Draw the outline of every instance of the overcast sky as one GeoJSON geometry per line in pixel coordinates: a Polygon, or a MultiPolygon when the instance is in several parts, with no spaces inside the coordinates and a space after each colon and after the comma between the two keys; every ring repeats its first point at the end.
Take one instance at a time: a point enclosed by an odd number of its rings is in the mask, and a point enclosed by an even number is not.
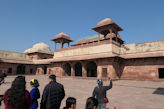
{"type": "Polygon", "coordinates": [[[24,52],[24,50],[32,47],[35,43],[43,42],[50,46],[51,50],[54,50],[54,43],[50,40],[54,38],[54,36],[61,32],[64,32],[71,37],[74,42],[85,37],[92,36],[96,35],[97,33],[91,29],[96,26],[98,22],[108,17],[114,21],[125,30],[119,33],[126,44],[133,43],[140,43],[159,40],[164,40],[164,0],[0,0],[0,50],[20,52],[24,52]]]}

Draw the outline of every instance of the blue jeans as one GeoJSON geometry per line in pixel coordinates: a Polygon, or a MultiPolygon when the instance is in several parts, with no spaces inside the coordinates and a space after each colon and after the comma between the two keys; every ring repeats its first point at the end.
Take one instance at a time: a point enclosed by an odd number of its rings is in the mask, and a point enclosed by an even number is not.
{"type": "Polygon", "coordinates": [[[102,104],[98,104],[98,109],[106,109],[106,104],[104,103],[102,104]]]}

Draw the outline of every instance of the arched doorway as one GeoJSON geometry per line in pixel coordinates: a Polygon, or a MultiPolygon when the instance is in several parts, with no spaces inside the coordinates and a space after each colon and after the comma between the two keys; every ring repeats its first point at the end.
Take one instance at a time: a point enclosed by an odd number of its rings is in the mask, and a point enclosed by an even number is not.
{"type": "Polygon", "coordinates": [[[71,76],[71,65],[69,63],[65,63],[67,64],[64,64],[63,69],[64,70],[63,75],[66,76],[71,76]]]}
{"type": "Polygon", "coordinates": [[[95,62],[91,61],[92,62],[88,62],[87,67],[87,77],[97,77],[97,66],[95,62]]]}
{"type": "Polygon", "coordinates": [[[75,76],[82,76],[82,64],[79,62],[75,64],[75,76]]]}
{"type": "Polygon", "coordinates": [[[20,74],[25,74],[25,65],[21,64],[22,65],[18,65],[17,68],[17,72],[15,73],[20,74]]]}
{"type": "Polygon", "coordinates": [[[47,74],[47,66],[44,66],[44,74],[47,74]]]}

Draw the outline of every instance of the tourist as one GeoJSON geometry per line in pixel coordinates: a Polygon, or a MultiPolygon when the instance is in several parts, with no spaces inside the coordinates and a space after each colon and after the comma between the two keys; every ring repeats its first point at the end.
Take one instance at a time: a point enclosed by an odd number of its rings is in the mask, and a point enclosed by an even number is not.
{"type": "Polygon", "coordinates": [[[97,109],[98,103],[97,99],[96,99],[93,97],[89,97],[86,102],[86,106],[85,109],[97,109]]]}
{"type": "Polygon", "coordinates": [[[3,76],[4,75],[0,74],[0,84],[1,86],[3,80],[3,76]]]}
{"type": "Polygon", "coordinates": [[[7,74],[6,73],[2,73],[0,74],[1,78],[0,84],[5,83],[5,79],[7,76],[7,74]]]}
{"type": "MultiPolygon", "coordinates": [[[[0,95],[0,105],[1,107],[1,103],[3,99],[3,95],[0,95]]],[[[1,73],[0,76],[0,86],[1,84],[1,83],[3,79],[3,77],[1,73]]]]}
{"type": "Polygon", "coordinates": [[[102,79],[99,79],[97,80],[98,86],[94,88],[93,94],[93,98],[94,96],[98,101],[98,109],[106,109],[106,104],[108,101],[108,97],[107,99],[106,94],[107,90],[111,89],[113,85],[112,82],[112,80],[109,76],[110,84],[109,86],[103,86],[103,83],[102,79]]]}
{"type": "Polygon", "coordinates": [[[61,102],[65,96],[65,93],[63,85],[57,82],[56,81],[56,76],[54,75],[50,75],[49,78],[50,81],[48,85],[46,85],[46,87],[44,89],[41,101],[41,105],[40,109],[59,109],[61,104],[61,102]]]}
{"type": "Polygon", "coordinates": [[[16,77],[14,81],[12,83],[11,88],[10,88],[5,92],[4,96],[3,100],[4,98],[5,109],[30,109],[31,104],[30,93],[26,90],[26,86],[25,77],[21,76],[17,76],[19,77],[16,77]]]}
{"type": "Polygon", "coordinates": [[[68,97],[66,101],[66,106],[62,109],[76,109],[76,99],[73,97],[68,97]]]}
{"type": "Polygon", "coordinates": [[[33,78],[30,82],[30,84],[32,88],[31,92],[30,90],[30,95],[32,103],[31,107],[29,108],[32,109],[37,109],[38,107],[38,103],[37,99],[41,98],[40,97],[40,93],[38,89],[39,85],[38,80],[34,79],[33,78]]]}

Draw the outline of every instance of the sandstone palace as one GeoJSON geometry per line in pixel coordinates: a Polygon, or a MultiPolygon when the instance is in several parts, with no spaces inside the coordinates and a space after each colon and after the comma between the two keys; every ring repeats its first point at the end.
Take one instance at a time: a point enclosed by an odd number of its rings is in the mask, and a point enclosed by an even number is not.
{"type": "Polygon", "coordinates": [[[98,35],[95,37],[86,38],[82,40],[77,41],[74,45],[70,45],[71,39],[68,35],[63,32],[55,36],[52,40],[55,45],[53,53],[50,49],[49,46],[43,43],[36,44],[31,48],[24,51],[24,53],[20,53],[4,51],[0,51],[0,73],[7,73],[8,75],[23,74],[54,74],[61,77],[96,78],[102,77],[103,78],[110,76],[115,79],[130,79],[153,80],[163,80],[164,76],[164,40],[158,41],[141,43],[133,44],[125,44],[118,32],[124,30],[120,26],[110,19],[107,18],[98,23],[96,27],[92,28],[92,30],[96,31],[98,35]],[[60,49],[56,49],[56,44],[61,43],[60,49]]]}

